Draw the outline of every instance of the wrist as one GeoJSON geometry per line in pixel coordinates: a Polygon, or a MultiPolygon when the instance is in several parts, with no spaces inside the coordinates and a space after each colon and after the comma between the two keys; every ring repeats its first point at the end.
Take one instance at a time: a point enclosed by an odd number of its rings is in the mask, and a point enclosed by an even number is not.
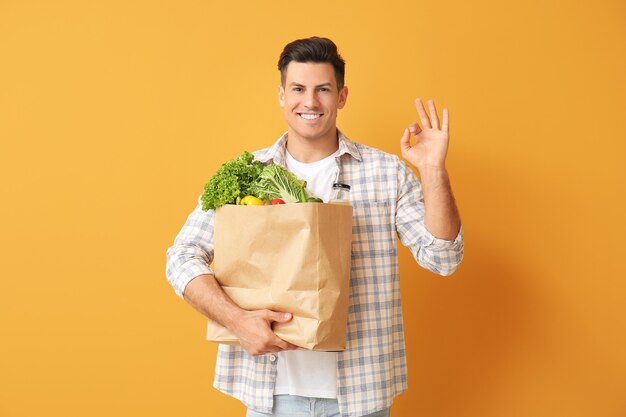
{"type": "Polygon", "coordinates": [[[227,329],[236,334],[236,329],[238,324],[242,322],[247,311],[238,307],[234,305],[229,310],[228,314],[224,317],[223,324],[227,329]]]}
{"type": "Polygon", "coordinates": [[[432,179],[441,178],[447,178],[448,176],[447,170],[444,166],[422,165],[417,168],[423,181],[428,178],[434,178],[432,179]]]}

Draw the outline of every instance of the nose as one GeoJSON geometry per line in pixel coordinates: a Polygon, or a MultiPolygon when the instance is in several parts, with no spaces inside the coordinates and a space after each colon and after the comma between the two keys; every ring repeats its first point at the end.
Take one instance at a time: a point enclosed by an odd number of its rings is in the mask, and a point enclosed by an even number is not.
{"type": "Polygon", "coordinates": [[[317,92],[314,90],[309,90],[306,94],[305,98],[304,103],[305,106],[310,109],[314,109],[318,107],[319,101],[318,102],[317,92]]]}

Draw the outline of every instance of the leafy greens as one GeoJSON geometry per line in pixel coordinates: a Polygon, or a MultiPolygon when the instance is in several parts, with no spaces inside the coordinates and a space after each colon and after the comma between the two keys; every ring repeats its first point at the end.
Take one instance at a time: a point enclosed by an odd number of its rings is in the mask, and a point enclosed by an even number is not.
{"type": "Polygon", "coordinates": [[[222,165],[205,186],[203,194],[201,198],[202,202],[202,209],[205,211],[219,207],[226,204],[234,204],[238,197],[243,197],[253,193],[250,189],[252,185],[259,177],[264,168],[263,164],[259,161],[253,161],[254,156],[247,151],[238,157],[222,165]]]}
{"type": "Polygon", "coordinates": [[[250,193],[267,202],[277,198],[281,199],[286,203],[301,203],[306,202],[309,197],[306,190],[306,182],[299,179],[280,165],[273,164],[265,166],[260,175],[250,189],[250,193]]]}

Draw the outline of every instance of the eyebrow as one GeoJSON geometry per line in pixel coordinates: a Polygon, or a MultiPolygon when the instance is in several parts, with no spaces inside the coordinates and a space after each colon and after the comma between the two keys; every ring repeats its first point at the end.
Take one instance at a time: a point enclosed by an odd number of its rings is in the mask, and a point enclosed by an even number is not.
{"type": "MultiPolygon", "coordinates": [[[[315,88],[324,87],[332,87],[332,85],[330,82],[326,82],[328,83],[325,83],[315,86],[315,88]]],[[[304,85],[294,82],[292,82],[288,85],[290,86],[301,87],[305,87],[304,85]]]]}

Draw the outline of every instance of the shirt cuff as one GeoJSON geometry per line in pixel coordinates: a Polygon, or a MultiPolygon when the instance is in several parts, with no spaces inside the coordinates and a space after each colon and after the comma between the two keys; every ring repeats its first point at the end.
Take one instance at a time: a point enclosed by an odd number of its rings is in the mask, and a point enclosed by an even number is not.
{"type": "Polygon", "coordinates": [[[461,226],[459,231],[455,239],[451,240],[441,239],[436,237],[429,232],[427,228],[424,228],[425,232],[425,247],[428,247],[438,249],[448,249],[452,248],[456,246],[463,241],[463,227],[461,226]]]}
{"type": "Polygon", "coordinates": [[[175,293],[182,298],[186,287],[193,279],[201,275],[214,275],[213,270],[205,263],[200,260],[194,259],[187,262],[181,266],[179,274],[174,284],[175,293]]]}

